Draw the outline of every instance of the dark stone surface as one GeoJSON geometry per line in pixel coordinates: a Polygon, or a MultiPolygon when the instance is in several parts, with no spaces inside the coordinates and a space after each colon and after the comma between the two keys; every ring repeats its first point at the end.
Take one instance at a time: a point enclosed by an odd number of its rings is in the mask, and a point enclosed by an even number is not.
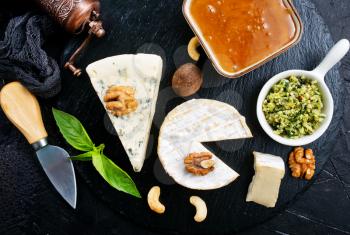
{"type": "MultiPolygon", "coordinates": [[[[36,162],[30,159],[32,151],[26,145],[25,141],[16,130],[10,127],[7,121],[1,116],[0,128],[1,132],[0,198],[1,203],[0,220],[0,234],[18,234],[23,233],[48,234],[154,234],[149,232],[113,212],[117,210],[99,199],[99,193],[87,187],[80,175],[78,177],[78,207],[76,211],[72,211],[59,197],[53,190],[36,162]],[[17,154],[9,154],[3,155],[3,152],[17,154]],[[16,150],[20,149],[20,155],[16,150]],[[10,164],[13,162],[19,165],[10,164]]],[[[325,234],[350,233],[348,222],[350,207],[349,197],[350,179],[349,170],[350,166],[348,141],[349,119],[348,107],[344,108],[344,121],[340,129],[341,133],[336,138],[338,140],[331,157],[310,189],[300,196],[296,202],[271,220],[246,232],[248,233],[320,233],[325,234]]],[[[316,2],[323,14],[336,40],[341,37],[350,37],[348,25],[350,4],[346,0],[328,1],[316,2]]],[[[83,89],[79,90],[73,87],[82,82],[71,80],[65,74],[66,90],[75,92],[74,96],[68,98],[57,105],[77,105],[85,100],[91,100],[92,104],[97,102],[93,96],[86,95],[88,92],[83,89]],[[77,95],[80,99],[74,99],[77,95]]],[[[56,144],[64,145],[54,127],[52,118],[48,117],[45,121],[52,139],[56,144]]],[[[343,62],[342,73],[344,78],[349,78],[350,69],[349,57],[343,62]]],[[[102,111],[100,107],[88,107],[91,114],[102,111]]],[[[87,126],[93,136],[95,126],[91,124],[87,126]]],[[[49,104],[43,108],[43,113],[49,113],[49,104]]],[[[128,168],[128,162],[122,160],[123,167],[128,168]]],[[[345,88],[349,91],[348,81],[346,81],[345,88]]],[[[106,139],[95,139],[96,143],[106,139]]],[[[83,120],[88,117],[78,117],[83,120]]],[[[304,6],[309,9],[313,6],[304,6]]],[[[108,52],[112,54],[114,49],[108,52]]]]}
{"type": "MultiPolygon", "coordinates": [[[[150,230],[168,232],[209,234],[216,233],[225,233],[247,229],[272,217],[294,200],[297,194],[305,190],[310,182],[297,180],[291,177],[289,171],[283,181],[277,206],[270,210],[254,203],[245,203],[248,186],[254,174],[252,152],[253,150],[275,154],[283,157],[286,163],[288,155],[292,148],[280,145],[272,140],[263,132],[256,118],[255,106],[258,93],[267,80],[275,74],[288,69],[313,69],[320,61],[333,43],[330,35],[322,20],[313,9],[314,5],[307,0],[295,2],[304,23],[304,36],[299,44],[282,55],[251,73],[235,80],[220,78],[214,71],[209,62],[204,65],[205,87],[195,97],[215,99],[234,105],[245,117],[255,137],[248,140],[230,141],[210,145],[216,154],[241,175],[234,183],[222,189],[204,192],[189,190],[175,184],[167,185],[155,176],[161,169],[154,166],[157,162],[157,141],[153,141],[149,146],[151,153],[140,173],[131,173],[144,198],[152,185],[160,185],[162,189],[162,200],[167,206],[166,214],[160,216],[149,210],[144,200],[138,200],[116,191],[104,182],[88,163],[76,164],[78,170],[94,191],[114,210],[122,216],[150,230]],[[209,214],[205,222],[197,225],[193,220],[193,209],[188,203],[188,198],[194,194],[201,196],[207,203],[209,214]]],[[[186,44],[192,36],[190,29],[182,16],[181,2],[175,1],[160,4],[155,1],[136,2],[131,8],[127,1],[104,0],[101,5],[107,34],[105,38],[95,42],[80,63],[84,65],[105,57],[117,54],[138,52],[157,53],[162,57],[166,67],[160,90],[152,137],[156,140],[159,126],[164,118],[165,110],[169,111],[183,100],[176,97],[169,86],[171,75],[176,69],[171,58],[176,50],[186,44]],[[149,17],[147,12],[157,12],[157,16],[149,17]],[[163,20],[165,24],[156,24],[163,20]]],[[[105,142],[107,155],[129,172],[132,172],[124,150],[117,137],[106,130],[105,113],[103,108],[92,89],[87,76],[83,75],[81,79],[69,80],[69,89],[66,85],[55,102],[59,108],[79,117],[97,143],[105,142]],[[97,113],[92,117],[89,113],[97,113]]],[[[343,86],[338,71],[334,68],[327,76],[327,82],[334,97],[336,109],[332,124],[326,134],[310,146],[318,155],[316,175],[331,154],[343,109],[342,94],[343,86]]]]}

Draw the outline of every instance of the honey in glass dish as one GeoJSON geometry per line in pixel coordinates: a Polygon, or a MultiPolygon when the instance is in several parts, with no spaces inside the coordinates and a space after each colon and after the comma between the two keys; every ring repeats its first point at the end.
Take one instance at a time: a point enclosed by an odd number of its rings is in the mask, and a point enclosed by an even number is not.
{"type": "Polygon", "coordinates": [[[184,5],[184,15],[200,41],[202,45],[218,72],[227,77],[238,77],[254,69],[283,52],[297,42],[301,38],[302,25],[300,19],[293,6],[288,0],[185,0],[184,5]]]}

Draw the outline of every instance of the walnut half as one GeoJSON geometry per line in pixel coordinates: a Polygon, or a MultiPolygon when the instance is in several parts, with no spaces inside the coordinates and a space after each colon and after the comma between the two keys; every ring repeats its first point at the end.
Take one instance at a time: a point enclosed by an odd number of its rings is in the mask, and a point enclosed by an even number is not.
{"type": "Polygon", "coordinates": [[[212,159],[212,154],[208,152],[203,152],[199,153],[190,153],[184,160],[185,167],[187,171],[195,175],[205,175],[214,170],[214,162],[212,159]]]}
{"type": "Polygon", "coordinates": [[[106,109],[110,111],[114,115],[119,117],[120,116],[126,115],[133,112],[137,109],[138,105],[138,103],[136,99],[135,98],[135,90],[133,87],[127,86],[111,86],[107,91],[104,97],[104,101],[106,104],[106,109]]]}
{"type": "Polygon", "coordinates": [[[292,172],[292,176],[296,178],[304,178],[307,180],[311,180],[315,172],[315,164],[316,160],[314,155],[312,149],[306,149],[304,152],[304,148],[300,147],[296,147],[290,154],[288,163],[290,168],[292,172]]]}

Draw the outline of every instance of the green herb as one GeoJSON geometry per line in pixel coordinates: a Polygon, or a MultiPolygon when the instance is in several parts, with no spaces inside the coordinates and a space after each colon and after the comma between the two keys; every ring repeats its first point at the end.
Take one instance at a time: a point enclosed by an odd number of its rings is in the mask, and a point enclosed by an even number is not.
{"type": "Polygon", "coordinates": [[[137,197],[141,197],[136,186],[128,174],[120,168],[102,153],[101,154],[100,156],[96,157],[94,155],[97,153],[93,153],[93,155],[92,161],[94,166],[105,180],[113,187],[117,189],[126,193],[128,193],[137,197]]]}
{"type": "Polygon", "coordinates": [[[58,127],[65,140],[73,147],[78,150],[86,152],[71,158],[72,160],[87,161],[92,161],[94,167],[104,179],[106,181],[113,187],[118,190],[134,196],[140,198],[142,198],[135,184],[129,175],[115,164],[109,158],[105,156],[103,151],[106,145],[102,144],[96,147],[92,141],[81,123],[78,119],[71,115],[53,108],[52,111],[58,127]]]}
{"type": "Polygon", "coordinates": [[[53,109],[53,114],[57,124],[60,130],[67,142],[73,147],[78,150],[83,151],[92,151],[94,147],[94,145],[84,128],[78,119],[71,115],[63,112],[56,109],[53,109]]]}
{"type": "Polygon", "coordinates": [[[73,160],[86,161],[91,161],[92,159],[92,157],[93,151],[89,151],[91,152],[87,152],[70,158],[73,160]]]}

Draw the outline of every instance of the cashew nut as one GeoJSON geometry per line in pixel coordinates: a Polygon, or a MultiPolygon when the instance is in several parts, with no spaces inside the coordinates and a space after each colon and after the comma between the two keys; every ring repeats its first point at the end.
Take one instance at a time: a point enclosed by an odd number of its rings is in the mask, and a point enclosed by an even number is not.
{"type": "Polygon", "coordinates": [[[161,214],[165,212],[165,206],[159,201],[160,193],[160,187],[158,186],[153,186],[150,190],[147,197],[149,208],[150,206],[150,209],[157,213],[161,214]]]}
{"type": "Polygon", "coordinates": [[[196,196],[191,196],[190,198],[190,202],[194,207],[195,205],[196,211],[196,215],[195,213],[194,220],[197,222],[201,222],[205,220],[207,215],[207,209],[206,204],[200,197],[196,196]]]}
{"type": "Polygon", "coordinates": [[[198,61],[200,56],[200,55],[197,49],[200,45],[198,38],[196,36],[194,37],[190,40],[190,41],[188,45],[188,53],[191,58],[195,61],[198,61]]]}

